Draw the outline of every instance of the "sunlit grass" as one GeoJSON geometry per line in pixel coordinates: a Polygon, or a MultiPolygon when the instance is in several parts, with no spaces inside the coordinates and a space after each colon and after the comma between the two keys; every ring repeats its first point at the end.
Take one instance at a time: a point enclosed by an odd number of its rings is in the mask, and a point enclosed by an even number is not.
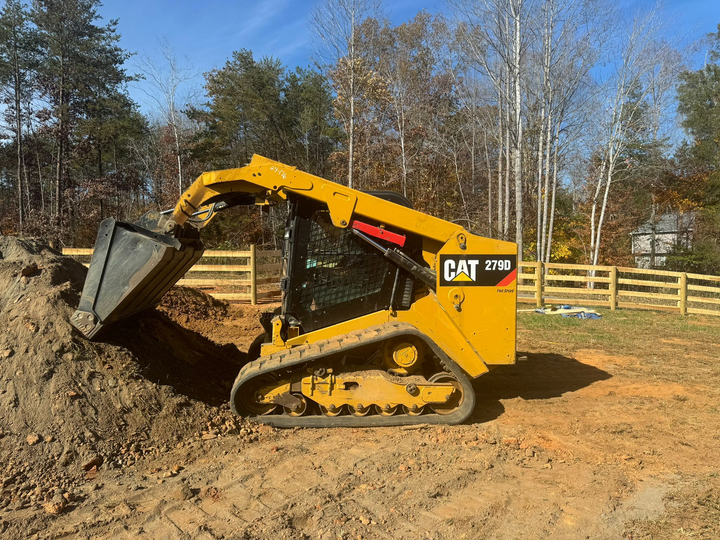
{"type": "MultiPolygon", "coordinates": [[[[558,315],[543,315],[535,313],[518,313],[519,347],[552,343],[574,348],[597,347],[610,348],[619,352],[639,354],[651,350],[660,341],[677,340],[697,343],[700,348],[712,347],[716,344],[720,344],[720,317],[692,316],[683,317],[678,314],[648,311],[596,309],[602,316],[601,320],[569,318],[558,315]]],[[[720,356],[720,346],[715,350],[720,356]]]]}

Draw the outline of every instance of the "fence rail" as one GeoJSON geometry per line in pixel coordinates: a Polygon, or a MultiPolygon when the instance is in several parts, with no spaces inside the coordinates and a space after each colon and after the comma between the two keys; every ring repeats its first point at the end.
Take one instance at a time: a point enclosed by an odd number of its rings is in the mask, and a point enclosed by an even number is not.
{"type": "MultiPolygon", "coordinates": [[[[535,303],[539,307],[550,304],[580,304],[600,307],[663,310],[685,314],[720,315],[720,276],[609,266],[600,266],[553,263],[521,262],[518,277],[518,302],[535,303]]],[[[253,244],[248,251],[207,250],[202,258],[178,284],[202,289],[213,297],[229,301],[249,301],[254,305],[259,300],[270,300],[279,296],[279,289],[266,287],[280,282],[280,250],[257,250],[253,244]],[[235,264],[239,259],[245,259],[247,264],[235,264]]],[[[94,250],[81,248],[64,248],[63,253],[80,259],[90,257],[94,250]]]]}
{"type": "MultiPolygon", "coordinates": [[[[188,277],[178,280],[178,285],[199,288],[216,298],[232,302],[249,302],[254,305],[260,300],[271,300],[280,296],[279,288],[268,288],[264,285],[279,284],[282,265],[280,261],[281,250],[257,250],[255,245],[251,245],[248,251],[212,250],[205,251],[202,258],[188,272],[188,277]],[[234,264],[239,259],[245,259],[247,264],[234,264]],[[203,278],[192,276],[199,273],[203,278]]],[[[87,267],[94,250],[90,248],[63,248],[62,253],[80,260],[87,267]]]]}
{"type": "Polygon", "coordinates": [[[522,262],[520,266],[518,293],[518,302],[534,303],[539,307],[550,304],[564,304],[581,303],[586,305],[608,307],[612,310],[619,308],[663,310],[677,312],[683,315],[698,314],[720,316],[720,276],[611,266],[597,266],[554,263],[522,262]]]}

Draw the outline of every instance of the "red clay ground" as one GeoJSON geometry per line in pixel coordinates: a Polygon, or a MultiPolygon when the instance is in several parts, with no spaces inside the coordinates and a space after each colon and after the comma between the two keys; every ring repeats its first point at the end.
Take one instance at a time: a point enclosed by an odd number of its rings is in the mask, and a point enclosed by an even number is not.
{"type": "MultiPolygon", "coordinates": [[[[627,311],[603,312],[603,320],[576,320],[521,313],[518,347],[529,360],[495,370],[477,380],[478,406],[468,425],[449,427],[311,430],[277,430],[249,424],[222,430],[224,409],[208,402],[209,422],[192,436],[114,467],[102,465],[73,489],[73,501],[55,516],[42,505],[7,505],[0,513],[0,530],[8,538],[305,538],[340,539],[361,538],[505,539],[548,538],[631,539],[720,538],[720,480],[717,469],[720,428],[720,320],[627,311]]],[[[246,347],[260,330],[255,314],[272,306],[239,307],[244,317],[237,319],[235,310],[209,305],[205,316],[169,309],[170,320],[221,345],[246,347]],[[219,323],[208,322],[209,312],[219,323]]]]}

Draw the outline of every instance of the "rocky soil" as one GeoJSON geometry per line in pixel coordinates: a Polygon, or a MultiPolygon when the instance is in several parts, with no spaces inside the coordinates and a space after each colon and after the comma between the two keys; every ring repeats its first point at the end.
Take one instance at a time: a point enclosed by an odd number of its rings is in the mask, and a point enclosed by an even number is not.
{"type": "Polygon", "coordinates": [[[197,291],[176,290],[167,296],[160,311],[148,314],[110,334],[103,343],[89,343],[67,322],[78,301],[86,270],[80,264],[31,239],[0,237],[0,384],[0,507],[10,511],[28,508],[58,514],[82,498],[83,487],[103,470],[120,469],[198,438],[208,440],[227,434],[253,439],[254,427],[230,414],[226,403],[231,383],[246,357],[232,344],[219,345],[175,322],[186,319],[209,321],[225,317],[228,308],[197,291]]]}
{"type": "Polygon", "coordinates": [[[494,370],[474,382],[479,401],[470,421],[463,426],[319,430],[277,430],[231,417],[226,404],[230,383],[245,358],[244,350],[259,332],[258,313],[276,306],[225,306],[194,290],[172,290],[159,310],[122,327],[104,343],[87,343],[66,322],[76,304],[85,269],[34,241],[2,238],[0,242],[0,326],[7,329],[0,338],[0,534],[3,539],[278,539],[520,539],[667,540],[685,538],[720,539],[720,478],[716,467],[720,430],[720,320],[657,313],[607,312],[597,321],[561,320],[521,314],[518,348],[528,360],[494,370]]]}

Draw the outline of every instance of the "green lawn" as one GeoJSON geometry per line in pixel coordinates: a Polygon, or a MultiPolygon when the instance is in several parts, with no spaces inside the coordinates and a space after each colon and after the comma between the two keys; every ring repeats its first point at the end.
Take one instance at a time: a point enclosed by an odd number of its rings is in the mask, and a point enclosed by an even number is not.
{"type": "Polygon", "coordinates": [[[625,309],[614,311],[607,309],[596,309],[603,317],[597,320],[588,319],[566,318],[559,315],[543,315],[535,313],[518,313],[518,348],[555,348],[559,345],[563,350],[583,348],[600,348],[618,353],[636,355],[648,350],[652,350],[660,343],[676,340],[701,352],[714,353],[720,357],[720,317],[702,316],[684,316],[663,312],[632,310],[625,309]]]}

